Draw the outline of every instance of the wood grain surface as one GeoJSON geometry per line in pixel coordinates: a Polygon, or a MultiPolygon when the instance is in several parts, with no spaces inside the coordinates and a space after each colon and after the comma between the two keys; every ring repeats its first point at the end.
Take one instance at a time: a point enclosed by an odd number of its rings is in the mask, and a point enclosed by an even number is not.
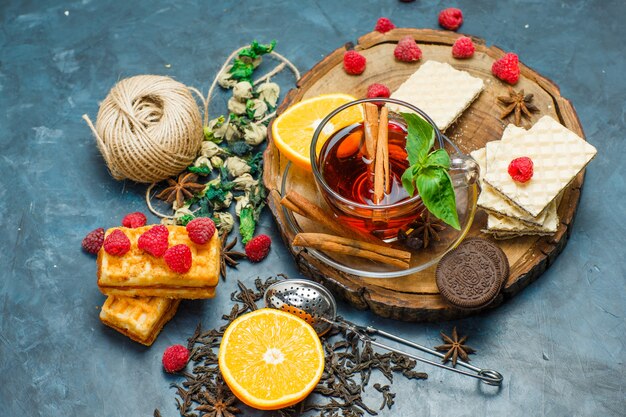
{"type": "MultiPolygon", "coordinates": [[[[459,35],[451,32],[422,29],[396,29],[384,34],[372,32],[360,38],[354,48],[367,57],[367,68],[361,76],[347,76],[342,67],[343,54],[351,45],[347,45],[332,52],[298,80],[297,87],[289,91],[278,110],[279,114],[291,105],[304,99],[327,93],[347,93],[359,98],[364,97],[368,85],[375,82],[384,83],[393,91],[427,60],[446,62],[484,80],[485,88],[476,101],[444,133],[466,153],[483,146],[486,142],[499,139],[506,125],[514,119],[499,120],[500,109],[496,96],[506,94],[507,85],[491,75],[491,64],[505,53],[495,46],[487,47],[482,39],[473,38],[476,48],[475,56],[467,60],[455,60],[451,54],[451,46],[459,35]],[[404,63],[393,60],[393,51],[398,40],[410,34],[418,43],[423,53],[422,61],[415,63],[404,63]]],[[[313,256],[305,249],[291,247],[293,233],[287,223],[279,203],[282,175],[288,161],[282,156],[272,142],[270,129],[269,143],[264,156],[265,162],[264,183],[270,191],[269,206],[284,240],[296,262],[301,273],[325,285],[334,293],[358,308],[369,309],[380,316],[409,321],[427,321],[456,318],[477,313],[457,309],[446,303],[440,296],[435,282],[434,267],[406,277],[389,279],[369,279],[347,274],[329,266],[313,256]]],[[[513,296],[542,274],[565,247],[575,215],[585,172],[581,172],[565,191],[558,212],[560,220],[558,231],[554,235],[545,237],[527,236],[497,242],[506,254],[510,264],[510,275],[503,288],[501,295],[489,308],[495,307],[508,297],[513,296]]],[[[522,127],[529,128],[542,116],[550,115],[583,138],[584,134],[574,108],[568,100],[560,96],[559,87],[522,63],[520,80],[513,88],[534,94],[534,103],[540,110],[529,120],[523,118],[522,127]]],[[[486,226],[486,214],[479,209],[468,236],[486,236],[479,231],[486,226]]],[[[299,190],[303,195],[314,193],[312,177],[299,190]]],[[[305,172],[299,172],[294,175],[312,176],[305,172]]]]}

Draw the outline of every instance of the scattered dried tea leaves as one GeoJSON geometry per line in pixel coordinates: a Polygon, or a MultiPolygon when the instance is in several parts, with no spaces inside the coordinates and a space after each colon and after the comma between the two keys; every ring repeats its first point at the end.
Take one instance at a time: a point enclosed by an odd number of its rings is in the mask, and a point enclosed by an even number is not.
{"type": "MultiPolygon", "coordinates": [[[[358,417],[366,414],[375,415],[379,413],[365,403],[364,395],[367,386],[374,372],[385,378],[389,383],[384,385],[377,383],[372,386],[382,397],[382,404],[378,410],[393,407],[396,394],[391,391],[394,375],[401,375],[408,379],[426,379],[429,375],[415,371],[416,361],[405,356],[394,353],[377,353],[368,342],[363,344],[355,333],[334,329],[322,338],[325,354],[325,368],[322,378],[312,394],[304,401],[291,407],[276,411],[277,415],[283,417],[294,417],[298,415],[317,415],[323,417],[358,417]]],[[[218,416],[233,417],[242,411],[238,408],[238,402],[223,381],[218,366],[217,354],[223,333],[230,323],[241,315],[258,308],[257,302],[261,300],[267,287],[278,280],[288,278],[282,274],[265,280],[255,279],[254,288],[248,288],[242,282],[238,282],[238,290],[232,293],[230,298],[233,304],[229,313],[221,317],[226,323],[218,329],[203,330],[201,324],[197,326],[192,336],[188,339],[188,348],[191,352],[190,359],[192,371],[183,373],[185,380],[180,383],[171,385],[176,391],[176,405],[182,417],[218,416]]],[[[155,410],[155,417],[160,415],[159,410],[155,410]]]]}

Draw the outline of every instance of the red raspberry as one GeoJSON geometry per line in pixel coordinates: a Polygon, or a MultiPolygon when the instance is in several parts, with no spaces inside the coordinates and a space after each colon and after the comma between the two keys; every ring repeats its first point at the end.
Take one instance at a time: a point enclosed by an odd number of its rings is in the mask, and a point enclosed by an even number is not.
{"type": "Polygon", "coordinates": [[[452,54],[454,58],[463,59],[472,57],[475,51],[475,47],[470,37],[463,36],[458,38],[455,42],[452,47],[452,54]]]}
{"type": "Polygon", "coordinates": [[[184,346],[179,344],[177,345],[173,345],[169,347],[164,351],[162,359],[162,363],[164,368],[166,372],[171,373],[177,372],[183,369],[186,365],[189,359],[190,354],[188,349],[184,346]]]}
{"type": "Polygon", "coordinates": [[[412,36],[409,35],[402,38],[398,43],[394,51],[394,55],[397,60],[404,62],[414,62],[420,60],[422,55],[422,51],[416,43],[412,36]]]}
{"type": "Polygon", "coordinates": [[[104,235],[105,233],[103,228],[97,228],[86,235],[82,242],[82,246],[85,251],[89,253],[94,254],[98,253],[103,244],[104,240],[104,235]]]}
{"type": "Polygon", "coordinates": [[[520,75],[519,60],[517,55],[513,53],[506,53],[502,58],[494,62],[492,66],[492,71],[493,75],[502,80],[512,85],[517,83],[520,75]]]}
{"type": "Polygon", "coordinates": [[[209,218],[204,217],[194,219],[187,224],[186,229],[189,237],[192,242],[199,244],[204,244],[208,242],[213,236],[215,232],[216,228],[214,222],[209,218]]]}
{"type": "Polygon", "coordinates": [[[372,98],[383,97],[387,98],[390,97],[390,91],[388,87],[382,84],[376,83],[372,83],[367,89],[367,98],[372,98]]]}
{"type": "Polygon", "coordinates": [[[166,250],[163,256],[166,263],[171,270],[178,273],[185,273],[189,271],[192,265],[192,254],[190,249],[187,245],[183,244],[180,244],[173,246],[166,250]]]}
{"type": "Polygon", "coordinates": [[[245,252],[249,260],[253,262],[259,262],[265,258],[268,254],[271,246],[271,238],[268,236],[263,234],[254,237],[246,244],[245,248],[245,252]]]}
{"type": "Polygon", "coordinates": [[[520,157],[511,161],[508,168],[508,172],[514,181],[522,183],[526,183],[532,178],[533,174],[533,162],[530,158],[526,157],[520,157]]]}
{"type": "Polygon", "coordinates": [[[165,225],[159,224],[152,227],[152,228],[148,230],[148,232],[153,233],[169,236],[169,232],[168,228],[165,225]]]}
{"type": "Polygon", "coordinates": [[[440,12],[438,18],[440,26],[446,29],[450,30],[455,31],[461,26],[463,22],[463,18],[462,11],[457,8],[446,8],[440,12]]]}
{"type": "Polygon", "coordinates": [[[366,58],[358,52],[352,50],[348,51],[344,54],[343,61],[344,70],[351,75],[359,75],[363,73],[365,69],[366,65],[366,58]]]}
{"type": "Polygon", "coordinates": [[[122,226],[129,228],[135,228],[145,226],[147,221],[146,217],[143,213],[139,212],[134,212],[126,215],[122,220],[122,226]]]}
{"type": "Polygon", "coordinates": [[[111,255],[120,256],[125,254],[130,250],[131,244],[129,239],[120,229],[116,229],[108,235],[104,240],[103,246],[106,252],[111,255]]]}
{"type": "Polygon", "coordinates": [[[383,17],[382,17],[378,19],[378,20],[375,27],[375,30],[381,33],[386,33],[396,27],[391,21],[390,19],[383,17]]]}
{"type": "Polygon", "coordinates": [[[156,257],[160,257],[164,255],[168,247],[169,230],[163,225],[156,225],[145,232],[139,237],[137,242],[138,248],[156,257]]]}

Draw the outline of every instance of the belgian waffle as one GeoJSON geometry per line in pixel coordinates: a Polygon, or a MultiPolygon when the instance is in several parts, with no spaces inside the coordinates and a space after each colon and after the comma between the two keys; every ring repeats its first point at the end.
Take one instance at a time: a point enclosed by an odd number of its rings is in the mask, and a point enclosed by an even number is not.
{"type": "Polygon", "coordinates": [[[101,321],[106,325],[129,337],[135,341],[148,346],[152,344],[163,327],[175,314],[180,303],[180,300],[157,297],[135,297],[109,296],[102,307],[100,315],[101,321]]]}
{"type": "Polygon", "coordinates": [[[192,299],[213,298],[219,278],[220,254],[221,246],[219,237],[216,233],[209,242],[203,245],[195,244],[189,239],[185,228],[181,226],[167,226],[169,231],[169,245],[186,244],[192,252],[192,265],[189,271],[182,274],[171,271],[162,258],[158,258],[146,253],[137,247],[137,241],[140,235],[153,226],[146,226],[138,228],[114,228],[107,230],[106,235],[117,229],[122,230],[131,242],[131,248],[127,253],[121,256],[115,256],[108,254],[103,248],[98,252],[97,266],[98,286],[105,295],[134,296],[149,296],[192,299]]]}

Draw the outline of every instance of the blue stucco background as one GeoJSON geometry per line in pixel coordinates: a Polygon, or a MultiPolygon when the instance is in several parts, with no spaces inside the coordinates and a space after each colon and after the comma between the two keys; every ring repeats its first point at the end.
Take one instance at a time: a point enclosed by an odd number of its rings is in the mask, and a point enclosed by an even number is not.
{"type": "MultiPolygon", "coordinates": [[[[98,315],[104,296],[97,290],[94,258],[80,251],[80,240],[91,229],[116,225],[126,212],[146,211],[143,200],[144,186],[111,179],[81,114],[97,115],[98,104],[118,79],[138,74],[164,74],[205,91],[228,53],[254,39],[279,41],[277,50],[305,71],[332,50],[372,30],[378,16],[388,16],[400,27],[437,28],[437,14],[443,7],[460,6],[466,18],[461,30],[519,54],[521,60],[559,85],[563,96],[573,101],[588,139],[600,152],[589,168],[571,239],[563,253],[540,279],[494,311],[463,320],[430,324],[411,324],[382,319],[340,303],[340,313],[357,322],[374,325],[431,346],[439,343],[438,330],[449,331],[454,324],[471,337],[469,343],[479,351],[473,362],[502,371],[506,379],[500,391],[425,365],[417,367],[431,375],[427,381],[395,380],[396,404],[379,415],[460,416],[626,416],[625,320],[626,316],[626,242],[624,137],[626,101],[625,1],[477,0],[400,2],[396,0],[314,1],[278,0],[274,1],[11,1],[0,1],[0,294],[0,416],[149,416],[158,407],[164,416],[178,416],[169,384],[180,379],[162,372],[160,360],[165,346],[186,341],[200,320],[209,328],[220,325],[238,278],[246,283],[281,272],[293,277],[299,276],[266,211],[259,230],[275,238],[270,258],[254,267],[244,264],[219,286],[215,300],[186,301],[151,348],[142,347],[99,323],[98,315]]],[[[226,94],[213,101],[212,115],[225,111],[226,94]]],[[[294,84],[288,73],[277,78],[285,90],[294,84]]],[[[245,407],[243,415],[269,415],[245,407]]],[[[372,406],[379,404],[379,396],[371,399],[372,406]]]]}

